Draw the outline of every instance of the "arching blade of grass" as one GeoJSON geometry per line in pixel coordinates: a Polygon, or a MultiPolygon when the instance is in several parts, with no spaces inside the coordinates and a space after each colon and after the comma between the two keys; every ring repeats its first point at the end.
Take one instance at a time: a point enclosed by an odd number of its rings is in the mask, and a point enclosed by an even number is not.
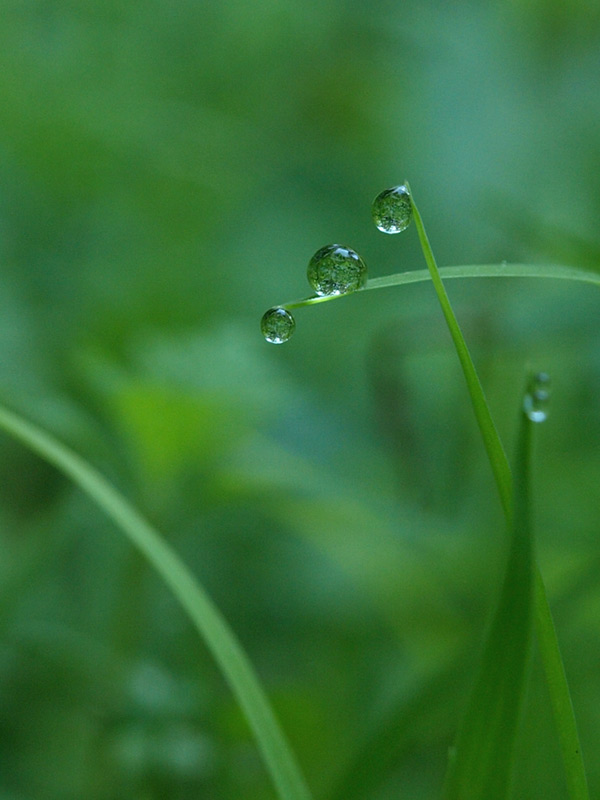
{"type": "MultiPolygon", "coordinates": [[[[584,270],[562,265],[510,264],[496,264],[452,266],[438,268],[439,277],[445,279],[486,278],[507,278],[511,277],[564,280],[594,284],[600,287],[600,273],[584,270]]],[[[367,280],[366,286],[358,291],[366,291],[428,281],[432,279],[431,271],[426,270],[413,270],[367,280]]],[[[322,296],[314,295],[303,299],[281,304],[286,309],[292,309],[338,299],[348,295],[334,295],[322,296]]]]}
{"type": "Polygon", "coordinates": [[[532,633],[534,570],[533,538],[530,519],[529,482],[532,423],[522,411],[516,459],[514,494],[514,506],[510,536],[510,550],[499,600],[486,641],[470,701],[460,727],[449,765],[445,789],[446,800],[505,800],[509,796],[514,750],[531,653],[532,633]]]}
{"type": "MultiPolygon", "coordinates": [[[[575,719],[554,626],[541,572],[536,567],[535,576],[535,617],[538,636],[542,644],[541,653],[552,705],[557,723],[562,756],[571,800],[589,800],[589,796],[575,719]]],[[[467,384],[473,408],[490,462],[509,529],[512,525],[512,480],[510,468],[500,439],[492,419],[484,393],[467,346],[442,281],[419,211],[411,195],[415,223],[428,269],[457,352],[467,384]]],[[[599,282],[589,277],[589,282],[599,282]]]]}
{"type": "Polygon", "coordinates": [[[282,800],[310,800],[310,793],[256,675],[243,648],[216,607],[186,566],[160,535],[111,484],[83,459],[45,432],[6,409],[0,406],[0,427],[61,471],[85,492],[107,515],[151,564],[173,593],[208,646],[245,713],[271,777],[282,800]]]}
{"type": "Polygon", "coordinates": [[[418,210],[411,196],[414,218],[422,249],[437,296],[462,367],[475,415],[494,476],[505,515],[510,524],[512,509],[512,478],[507,458],[488,406],[480,381],[458,322],[455,316],[443,283],[418,210]]]}

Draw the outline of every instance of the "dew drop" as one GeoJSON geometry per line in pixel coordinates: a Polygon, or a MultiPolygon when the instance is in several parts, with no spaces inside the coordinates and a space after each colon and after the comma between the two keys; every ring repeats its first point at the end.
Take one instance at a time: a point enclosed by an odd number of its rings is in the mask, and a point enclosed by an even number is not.
{"type": "Polygon", "coordinates": [[[261,320],[261,331],[266,341],[275,344],[280,344],[289,340],[295,329],[295,320],[293,316],[289,311],[282,307],[273,307],[266,311],[261,320]]]}
{"type": "Polygon", "coordinates": [[[385,190],[376,197],[372,205],[372,216],[376,226],[381,232],[392,234],[400,233],[406,229],[410,223],[412,216],[412,205],[409,190],[405,185],[400,185],[385,190]]]}
{"type": "Polygon", "coordinates": [[[546,420],[548,413],[547,409],[550,396],[550,377],[545,373],[541,372],[532,376],[529,382],[523,401],[523,408],[526,415],[532,422],[542,422],[546,420]]]}
{"type": "Polygon", "coordinates": [[[363,287],[367,280],[367,266],[360,256],[353,249],[337,244],[333,244],[324,247],[317,251],[309,262],[307,275],[311,286],[317,294],[322,296],[347,294],[363,287]]]}

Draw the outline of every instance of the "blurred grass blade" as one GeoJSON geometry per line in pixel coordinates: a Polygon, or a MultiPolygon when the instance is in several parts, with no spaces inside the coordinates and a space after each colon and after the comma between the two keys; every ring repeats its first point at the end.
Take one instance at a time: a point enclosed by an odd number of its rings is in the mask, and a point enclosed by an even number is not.
{"type": "MultiPolygon", "coordinates": [[[[563,762],[568,781],[571,800],[589,800],[589,796],[575,719],[556,634],[541,572],[536,567],[535,582],[535,611],[536,627],[541,646],[540,650],[555,718],[563,762]]],[[[444,286],[418,209],[411,193],[411,200],[415,222],[425,260],[457,352],[466,381],[476,419],[481,432],[509,529],[512,525],[512,480],[510,468],[500,439],[492,419],[486,399],[473,362],[444,286]]],[[[590,282],[597,283],[597,276],[592,278],[593,273],[584,273],[590,282]]]]}
{"type": "Polygon", "coordinates": [[[482,658],[468,708],[462,722],[449,766],[445,790],[446,800],[505,800],[509,795],[515,743],[531,652],[532,632],[534,569],[533,539],[530,518],[529,482],[532,422],[522,413],[517,450],[514,491],[514,510],[511,528],[510,551],[499,600],[486,641],[482,658]]]}
{"type": "MultiPolygon", "coordinates": [[[[564,280],[594,284],[600,287],[600,273],[563,265],[543,264],[502,264],[484,264],[438,267],[439,276],[444,279],[489,278],[530,278],[564,280]]],[[[431,271],[426,270],[413,270],[370,279],[361,291],[380,289],[428,281],[432,279],[431,271]]],[[[330,295],[320,296],[315,295],[281,305],[287,309],[292,309],[338,299],[348,295],[330,295]]],[[[416,226],[422,230],[422,223],[416,226]]]]}
{"type": "Polygon", "coordinates": [[[87,462],[45,432],[15,414],[0,406],[0,427],[56,467],[87,493],[147,559],[174,594],[208,646],[246,715],[268,770],[282,800],[310,800],[310,794],[293,755],[246,654],[241,645],[216,607],[186,566],[155,529],[151,527],[132,505],[87,462]]]}

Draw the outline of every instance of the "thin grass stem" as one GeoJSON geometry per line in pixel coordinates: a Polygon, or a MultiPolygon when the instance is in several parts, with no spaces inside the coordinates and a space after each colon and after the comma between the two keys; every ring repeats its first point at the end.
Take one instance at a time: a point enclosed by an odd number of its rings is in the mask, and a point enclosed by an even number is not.
{"type": "MultiPolygon", "coordinates": [[[[499,264],[467,265],[439,267],[437,271],[442,279],[491,278],[516,278],[564,280],[600,285],[600,273],[580,269],[563,265],[541,264],[499,263],[499,264]]],[[[422,270],[413,270],[376,278],[369,279],[364,287],[358,292],[388,288],[431,280],[431,272],[427,269],[422,270]]],[[[348,295],[312,295],[305,298],[285,303],[280,306],[289,310],[339,299],[348,295]]]]}
{"type": "Polygon", "coordinates": [[[462,368],[477,421],[494,476],[505,515],[509,524],[512,512],[512,478],[507,458],[489,409],[485,395],[465,340],[451,305],[440,275],[418,208],[413,201],[413,215],[425,260],[462,368]]]}
{"type": "MultiPolygon", "coordinates": [[[[541,654],[558,731],[562,757],[571,800],[589,800],[589,795],[575,718],[559,646],[541,571],[536,566],[535,589],[535,618],[541,654]]],[[[414,219],[426,263],[461,363],[475,414],[488,456],[508,525],[512,525],[513,506],[512,487],[513,483],[509,464],[494,423],[472,359],[447,295],[418,209],[411,194],[414,219]]]]}

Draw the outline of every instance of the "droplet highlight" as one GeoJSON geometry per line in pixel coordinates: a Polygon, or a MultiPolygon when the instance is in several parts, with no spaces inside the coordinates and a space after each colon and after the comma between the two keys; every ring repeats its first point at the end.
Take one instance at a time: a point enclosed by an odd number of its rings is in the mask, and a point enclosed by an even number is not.
{"type": "Polygon", "coordinates": [[[394,234],[404,231],[408,226],[412,218],[412,206],[409,189],[404,185],[400,185],[385,190],[376,197],[372,205],[372,217],[377,228],[383,233],[394,234]]]}
{"type": "Polygon", "coordinates": [[[548,408],[550,396],[550,378],[547,373],[541,372],[532,376],[529,382],[523,401],[523,410],[527,417],[533,422],[539,423],[545,421],[548,415],[548,408]]]}
{"type": "Polygon", "coordinates": [[[267,310],[261,320],[261,331],[266,341],[275,344],[281,344],[289,340],[295,329],[296,324],[293,315],[286,309],[282,307],[275,307],[267,310]]]}
{"type": "Polygon", "coordinates": [[[366,264],[358,254],[350,248],[337,244],[332,244],[324,247],[317,251],[309,262],[307,274],[310,285],[317,294],[321,296],[348,294],[365,286],[368,272],[366,264]]]}

